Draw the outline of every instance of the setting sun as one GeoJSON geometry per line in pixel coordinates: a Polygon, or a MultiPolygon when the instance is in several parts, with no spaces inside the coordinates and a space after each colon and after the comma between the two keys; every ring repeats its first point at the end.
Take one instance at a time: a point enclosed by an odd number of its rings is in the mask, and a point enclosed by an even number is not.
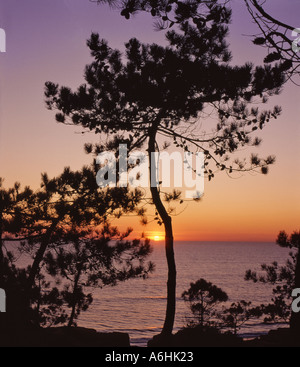
{"type": "Polygon", "coordinates": [[[147,237],[151,240],[157,242],[161,241],[165,238],[164,237],[162,233],[151,232],[153,233],[149,232],[147,237]]]}

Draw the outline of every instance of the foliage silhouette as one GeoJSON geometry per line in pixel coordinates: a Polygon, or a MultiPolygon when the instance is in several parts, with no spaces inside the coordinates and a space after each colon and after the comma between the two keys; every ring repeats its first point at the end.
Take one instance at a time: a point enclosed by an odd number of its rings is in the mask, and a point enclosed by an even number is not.
{"type": "Polygon", "coordinates": [[[193,319],[189,322],[189,326],[194,326],[192,325],[203,327],[210,326],[214,326],[213,317],[217,316],[216,306],[221,303],[228,301],[228,295],[221,289],[209,282],[203,279],[200,279],[194,283],[190,283],[190,288],[186,291],[183,292],[182,297],[184,301],[189,303],[190,309],[193,315],[193,319]]]}
{"type": "Polygon", "coordinates": [[[156,0],[127,0],[123,1],[113,0],[89,0],[98,4],[109,4],[112,8],[116,8],[121,11],[121,15],[129,20],[131,16],[140,12],[146,12],[148,13],[157,20],[156,25],[158,29],[163,29],[172,28],[175,24],[179,24],[192,18],[196,21],[205,22],[206,18],[202,16],[202,12],[206,10],[206,7],[210,7],[212,10],[208,20],[216,20],[217,22],[229,15],[230,11],[227,7],[229,1],[227,0],[221,2],[216,0],[191,0],[187,1],[175,0],[164,0],[160,1],[156,0]]]}
{"type": "Polygon", "coordinates": [[[297,84],[299,84],[300,62],[300,53],[293,49],[293,44],[295,43],[296,49],[299,49],[299,43],[296,39],[300,33],[299,30],[296,32],[297,27],[287,24],[276,18],[266,11],[265,6],[265,1],[251,0],[244,0],[247,8],[252,18],[261,32],[255,36],[253,43],[266,48],[268,53],[264,61],[268,64],[281,61],[282,68],[286,74],[288,79],[290,79],[297,84]],[[295,33],[295,38],[291,38],[294,31],[295,33]]]}
{"type": "Polygon", "coordinates": [[[228,328],[233,331],[233,335],[237,335],[238,330],[248,321],[252,318],[260,318],[261,314],[260,310],[256,308],[252,308],[251,305],[253,303],[242,300],[241,301],[232,303],[229,308],[224,307],[222,311],[219,315],[222,321],[222,327],[228,328]]]}
{"type": "Polygon", "coordinates": [[[33,322],[43,325],[55,325],[69,321],[69,326],[73,325],[80,312],[87,309],[92,300],[91,294],[85,294],[84,287],[95,286],[115,285],[119,282],[138,277],[146,277],[154,268],[152,262],[146,263],[146,259],[151,252],[149,241],[135,240],[131,241],[127,239],[131,232],[121,233],[115,228],[109,225],[109,218],[134,211],[141,198],[141,194],[138,190],[130,191],[125,188],[117,188],[100,190],[95,181],[95,166],[73,172],[67,167],[59,177],[49,179],[46,173],[42,175],[41,188],[34,193],[28,186],[22,192],[18,183],[11,189],[3,189],[2,180],[0,185],[1,251],[1,287],[7,291],[9,321],[16,319],[23,323],[33,322]],[[18,268],[16,261],[24,253],[33,261],[24,269],[18,268]],[[52,277],[64,284],[64,288],[53,287],[52,277]],[[71,316],[66,313],[66,305],[71,308],[71,316]],[[11,244],[9,251],[5,244],[11,244]]]}
{"type": "MultiPolygon", "coordinates": [[[[86,152],[97,154],[103,151],[116,150],[119,143],[127,144],[129,152],[144,146],[150,158],[150,172],[155,164],[151,162],[151,153],[160,151],[171,142],[182,151],[203,152],[205,156],[205,173],[210,181],[219,170],[230,174],[237,172],[246,172],[258,169],[265,175],[268,171],[268,166],[276,161],[272,155],[261,160],[256,154],[252,154],[249,161],[237,157],[238,148],[248,146],[257,147],[261,140],[253,135],[273,118],[277,118],[282,110],[278,106],[272,111],[259,111],[256,106],[249,109],[251,102],[265,102],[270,95],[278,93],[285,80],[283,74],[281,65],[255,67],[249,63],[242,66],[234,66],[230,64],[231,57],[226,40],[231,12],[224,4],[220,5],[217,1],[200,1],[172,2],[180,10],[176,24],[166,33],[167,47],[154,44],[143,44],[135,38],[126,43],[125,55],[109,47],[108,43],[97,34],[93,33],[87,43],[94,61],[85,68],[85,83],[75,91],[51,82],[46,83],[45,95],[47,107],[58,111],[56,115],[56,121],[64,124],[81,126],[87,131],[93,131],[97,134],[105,134],[112,139],[108,144],[86,145],[86,152]],[[194,11],[186,11],[183,7],[192,7],[194,11]],[[170,140],[165,143],[160,143],[160,139],[170,140]]],[[[174,255],[172,218],[163,203],[161,188],[157,185],[151,188],[151,199],[156,209],[160,224],[164,225],[168,268],[167,301],[166,316],[162,334],[172,334],[176,305],[176,267],[174,255]]],[[[167,3],[152,2],[159,6],[167,3]]]]}
{"type": "Polygon", "coordinates": [[[196,283],[191,283],[189,290],[183,292],[182,297],[184,301],[188,303],[193,316],[188,318],[187,328],[193,328],[202,329],[205,334],[212,331],[219,334],[225,330],[225,334],[237,336],[237,332],[245,323],[251,319],[259,319],[263,316],[263,311],[261,307],[252,307],[252,302],[242,300],[228,304],[229,298],[226,292],[209,282],[203,279],[199,279],[196,283]],[[218,306],[223,304],[222,308],[218,306]]]}
{"type": "Polygon", "coordinates": [[[132,231],[130,230],[125,233],[121,233],[115,228],[106,223],[100,231],[90,231],[74,229],[69,230],[52,244],[44,259],[46,271],[55,279],[64,285],[61,295],[64,302],[71,309],[71,313],[68,319],[68,326],[76,325],[74,321],[79,315],[82,310],[86,310],[91,302],[93,301],[92,294],[85,294],[84,290],[93,287],[115,286],[119,283],[133,278],[142,277],[146,278],[154,269],[154,265],[150,261],[147,265],[144,260],[151,252],[149,241],[134,240],[130,241],[126,239],[132,231]]]}
{"type": "Polygon", "coordinates": [[[300,330],[299,315],[295,313],[291,313],[292,291],[296,288],[300,288],[300,249],[300,232],[294,232],[290,237],[283,231],[279,233],[277,240],[277,244],[282,247],[285,247],[298,250],[290,252],[290,259],[287,260],[285,266],[279,266],[277,262],[274,262],[270,265],[263,264],[261,267],[263,274],[258,274],[254,271],[248,270],[245,275],[245,280],[270,284],[274,285],[272,303],[260,306],[262,314],[266,315],[265,322],[283,321],[290,321],[291,330],[298,335],[300,330]]]}

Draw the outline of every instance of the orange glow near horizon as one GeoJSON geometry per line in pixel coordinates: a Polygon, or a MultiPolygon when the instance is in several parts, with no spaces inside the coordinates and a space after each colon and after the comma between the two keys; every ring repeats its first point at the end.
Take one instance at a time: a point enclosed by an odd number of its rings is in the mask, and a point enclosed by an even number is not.
{"type": "MultiPolygon", "coordinates": [[[[123,50],[125,41],[137,36],[142,41],[150,44],[166,42],[162,32],[154,32],[152,20],[139,15],[129,22],[108,7],[95,7],[87,1],[79,1],[69,6],[57,1],[32,7],[25,2],[7,1],[2,5],[10,16],[3,17],[1,25],[9,36],[7,53],[1,53],[0,166],[0,177],[4,177],[4,188],[12,187],[16,180],[23,186],[28,185],[35,191],[40,185],[41,172],[47,172],[50,178],[60,175],[65,167],[76,170],[92,163],[95,157],[84,154],[84,143],[99,143],[99,134],[82,134],[80,128],[55,123],[55,111],[48,111],[44,103],[44,83],[49,80],[74,89],[84,82],[84,67],[92,61],[86,43],[92,29],[110,42],[110,47],[123,50]]],[[[276,105],[282,106],[283,114],[276,120],[272,120],[256,135],[263,140],[262,146],[239,150],[240,158],[248,159],[253,152],[263,158],[274,154],[277,159],[267,176],[251,173],[231,178],[224,172],[217,172],[211,182],[205,181],[204,197],[199,203],[187,202],[174,204],[173,231],[175,241],[209,241],[274,242],[279,232],[284,229],[288,234],[300,229],[300,170],[300,119],[299,87],[287,82],[281,94],[272,96],[266,106],[259,105],[260,110],[271,109],[276,105]]],[[[230,41],[234,64],[242,65],[246,62],[261,65],[266,54],[266,50],[255,45],[241,34],[257,34],[243,2],[234,1],[230,41]]],[[[121,230],[134,227],[133,237],[141,239],[143,232],[154,244],[164,240],[164,228],[152,220],[154,209],[150,205],[146,207],[149,223],[146,227],[140,224],[142,218],[132,215],[111,222],[121,230]]],[[[290,7],[280,0],[273,0],[274,12],[286,17],[288,24],[296,24],[299,12],[295,11],[296,4],[290,7]]]]}
{"type": "Polygon", "coordinates": [[[152,241],[156,242],[163,241],[164,239],[164,234],[162,232],[150,231],[152,232],[147,232],[146,237],[147,238],[151,240],[152,241]]]}

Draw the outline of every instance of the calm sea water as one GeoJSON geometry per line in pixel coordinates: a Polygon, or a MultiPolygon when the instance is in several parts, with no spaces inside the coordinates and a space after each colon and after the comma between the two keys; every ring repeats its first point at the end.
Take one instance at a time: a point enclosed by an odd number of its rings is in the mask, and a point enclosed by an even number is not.
{"type": "MultiPolygon", "coordinates": [[[[181,293],[189,288],[190,283],[202,278],[220,287],[228,293],[230,303],[241,300],[251,301],[255,305],[270,302],[272,293],[272,286],[243,281],[246,270],[260,270],[260,265],[264,263],[269,264],[275,261],[283,265],[288,257],[289,250],[281,248],[273,243],[263,243],[177,242],[175,248],[178,278],[177,283],[177,310],[174,333],[184,326],[188,310],[187,306],[181,299],[181,293]]],[[[167,270],[163,243],[154,243],[154,251],[150,258],[156,265],[156,271],[146,280],[138,279],[132,280],[114,287],[93,290],[94,301],[89,310],[81,315],[77,325],[90,328],[105,332],[125,332],[129,333],[132,345],[146,346],[148,340],[160,332],[163,325],[166,305],[166,292],[167,270]]],[[[271,326],[252,322],[240,329],[240,334],[245,337],[252,337],[269,331],[271,326]]]]}

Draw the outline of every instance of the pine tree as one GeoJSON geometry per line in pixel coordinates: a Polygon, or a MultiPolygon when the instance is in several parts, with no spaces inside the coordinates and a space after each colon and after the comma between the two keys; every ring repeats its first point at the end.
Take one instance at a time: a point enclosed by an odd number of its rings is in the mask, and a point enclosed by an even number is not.
{"type": "MultiPolygon", "coordinates": [[[[88,131],[93,131],[97,134],[107,134],[113,142],[105,146],[100,144],[93,149],[90,145],[87,150],[96,154],[108,148],[115,149],[116,143],[126,143],[129,151],[144,147],[151,161],[151,153],[161,151],[159,136],[170,141],[179,150],[193,152],[203,152],[205,159],[205,173],[210,181],[218,170],[231,174],[236,171],[245,172],[257,169],[266,174],[270,164],[274,163],[274,157],[259,158],[256,154],[252,154],[249,161],[237,157],[236,152],[242,147],[259,145],[261,140],[253,135],[273,118],[277,118],[281,111],[279,107],[275,107],[273,111],[260,111],[255,107],[251,106],[251,102],[265,102],[269,96],[280,91],[284,78],[280,65],[255,67],[250,63],[240,66],[231,66],[231,56],[226,39],[231,18],[231,12],[226,5],[213,1],[197,1],[169,1],[169,17],[162,20],[169,25],[166,33],[167,47],[156,44],[144,44],[135,38],[127,41],[125,56],[118,50],[113,49],[97,34],[93,33],[87,43],[94,61],[85,68],[85,83],[75,90],[47,81],[45,93],[47,108],[57,110],[56,122],[80,126],[88,131]]],[[[151,197],[159,218],[165,229],[165,242],[168,267],[167,306],[163,334],[172,334],[176,305],[176,267],[174,255],[172,218],[164,205],[159,185],[151,188],[151,197]]],[[[127,5],[146,4],[150,2],[133,2],[127,1],[127,5]]],[[[151,2],[152,5],[159,7],[160,2],[151,2]]],[[[154,169],[153,162],[150,166],[150,173],[154,169]]],[[[158,10],[158,16],[164,10],[158,10]]],[[[144,11],[143,7],[135,10],[144,11]]]]}
{"type": "Polygon", "coordinates": [[[95,181],[96,167],[90,166],[74,172],[67,168],[57,177],[50,179],[46,173],[42,175],[41,188],[34,192],[28,187],[21,190],[21,184],[15,184],[13,188],[4,189],[1,179],[0,202],[1,235],[0,240],[1,269],[0,287],[7,292],[8,325],[11,321],[23,325],[38,320],[36,314],[42,313],[46,324],[53,323],[62,323],[66,320],[65,305],[70,292],[64,292],[56,288],[50,289],[51,285],[45,277],[46,268],[51,276],[55,277],[53,269],[59,270],[62,278],[74,277],[72,295],[70,325],[82,309],[86,310],[91,298],[83,294],[79,282],[84,273],[90,280],[87,285],[91,284],[94,276],[94,284],[103,282],[103,285],[114,285],[121,281],[141,276],[145,276],[153,270],[153,264],[144,261],[152,251],[148,241],[136,240],[132,241],[126,240],[131,231],[121,234],[115,229],[111,230],[108,224],[111,218],[118,218],[123,214],[134,212],[142,197],[139,190],[130,191],[126,188],[100,189],[95,181]],[[20,269],[16,264],[17,258],[26,252],[33,261],[26,269],[20,269]],[[112,266],[116,260],[122,269],[112,266]],[[118,240],[116,244],[112,246],[113,240],[118,240]],[[7,242],[12,245],[8,251],[7,242]],[[69,247],[74,250],[65,250],[69,247]]]}

